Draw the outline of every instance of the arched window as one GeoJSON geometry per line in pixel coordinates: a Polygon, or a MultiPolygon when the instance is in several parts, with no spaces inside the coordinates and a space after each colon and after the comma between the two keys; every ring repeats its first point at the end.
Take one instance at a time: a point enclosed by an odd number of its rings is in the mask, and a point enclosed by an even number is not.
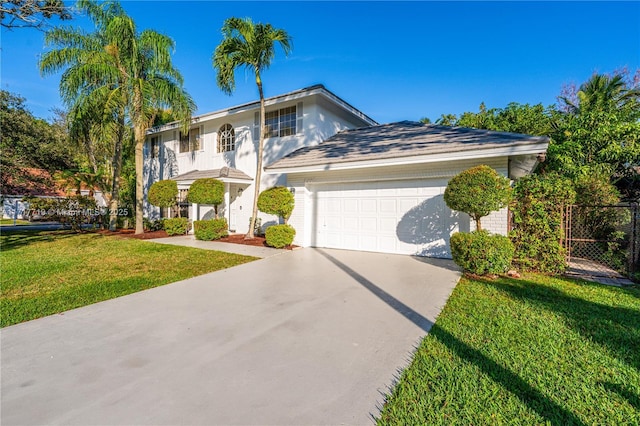
{"type": "Polygon", "coordinates": [[[221,126],[218,132],[218,152],[226,152],[235,150],[235,133],[233,127],[229,124],[225,124],[221,126]]]}

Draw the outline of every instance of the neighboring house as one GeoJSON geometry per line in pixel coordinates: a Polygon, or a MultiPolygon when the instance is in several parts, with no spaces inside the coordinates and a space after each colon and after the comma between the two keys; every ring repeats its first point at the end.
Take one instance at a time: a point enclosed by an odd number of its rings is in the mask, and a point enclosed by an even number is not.
{"type": "MultiPolygon", "coordinates": [[[[289,223],[295,228],[297,245],[440,257],[450,257],[449,238],[452,232],[472,230],[475,226],[467,215],[452,211],[444,203],[443,194],[449,178],[470,167],[485,163],[513,180],[531,172],[548,147],[548,138],[509,133],[422,124],[409,121],[380,125],[321,86],[313,87],[268,99],[266,124],[270,135],[265,144],[265,169],[260,190],[276,185],[286,185],[295,194],[296,204],[289,223]]],[[[147,186],[160,179],[174,178],[183,192],[197,177],[217,177],[225,182],[227,190],[223,212],[234,232],[247,232],[251,211],[256,161],[258,102],[193,118],[192,138],[182,138],[176,123],[149,131],[145,160],[147,186]],[[236,137],[228,137],[231,127],[236,137]]],[[[506,234],[509,214],[504,209],[483,219],[483,227],[493,232],[506,234]]],[[[192,205],[189,218],[210,216],[207,210],[192,205]]],[[[264,215],[263,225],[275,224],[275,217],[264,215]]],[[[151,214],[158,215],[158,210],[147,206],[151,214]]]]}
{"type": "MultiPolygon", "coordinates": [[[[18,181],[8,180],[5,186],[3,184],[1,197],[2,201],[2,218],[19,219],[29,219],[33,218],[29,214],[29,203],[23,199],[32,197],[39,198],[63,198],[67,196],[77,194],[77,190],[73,188],[68,188],[61,182],[53,178],[49,172],[43,169],[31,168],[22,169],[23,180],[18,181]]],[[[93,196],[98,207],[106,207],[106,202],[102,193],[98,190],[92,190],[84,185],[82,185],[79,195],[88,196],[93,196]]]]}

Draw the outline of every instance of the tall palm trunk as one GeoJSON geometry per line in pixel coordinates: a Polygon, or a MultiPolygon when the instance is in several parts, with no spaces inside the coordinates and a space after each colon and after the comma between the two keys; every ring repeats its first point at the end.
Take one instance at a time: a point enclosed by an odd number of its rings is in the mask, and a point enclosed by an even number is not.
{"type": "Polygon", "coordinates": [[[124,136],[125,122],[124,110],[121,109],[118,119],[118,130],[116,134],[116,138],[112,163],[112,175],[111,198],[109,204],[109,231],[116,231],[118,215],[119,193],[119,181],[122,165],[122,148],[124,136]]]}
{"type": "Polygon", "coordinates": [[[260,74],[256,72],[256,83],[258,87],[260,99],[260,105],[259,140],[257,156],[257,166],[254,184],[254,196],[252,214],[249,230],[244,239],[252,239],[255,237],[254,232],[258,211],[258,199],[260,192],[260,187],[262,171],[265,130],[265,107],[263,89],[260,74]]]}
{"type": "Polygon", "coordinates": [[[134,130],[135,134],[135,165],[136,183],[135,206],[135,234],[141,234],[144,232],[143,217],[144,184],[143,152],[145,133],[145,128],[137,125],[134,130]]]}

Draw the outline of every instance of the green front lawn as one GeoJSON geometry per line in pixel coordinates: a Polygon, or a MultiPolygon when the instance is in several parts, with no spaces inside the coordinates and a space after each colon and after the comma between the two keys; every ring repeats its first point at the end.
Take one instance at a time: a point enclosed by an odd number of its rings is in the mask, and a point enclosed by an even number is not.
{"type": "MultiPolygon", "coordinates": [[[[7,226],[14,225],[14,219],[4,218],[0,220],[0,226],[7,226]]],[[[29,221],[19,219],[15,221],[16,226],[17,225],[29,225],[30,223],[29,221]]]]}
{"type": "Polygon", "coordinates": [[[42,232],[24,232],[7,233],[0,237],[0,264],[2,269],[0,277],[0,297],[1,327],[6,326],[79,307],[255,260],[251,257],[214,251],[160,244],[94,233],[76,234],[70,231],[42,232]]]}
{"type": "Polygon", "coordinates": [[[411,366],[405,370],[383,409],[379,421],[381,425],[455,424],[478,425],[520,424],[525,425],[640,424],[640,288],[617,288],[563,278],[554,278],[538,275],[527,275],[518,280],[503,278],[492,280],[465,278],[461,280],[435,324],[416,352],[411,366]]]}

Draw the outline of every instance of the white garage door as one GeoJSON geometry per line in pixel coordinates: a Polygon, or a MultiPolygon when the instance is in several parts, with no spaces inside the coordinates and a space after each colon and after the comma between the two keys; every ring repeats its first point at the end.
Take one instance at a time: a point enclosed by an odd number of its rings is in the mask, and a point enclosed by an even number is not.
{"type": "MultiPolygon", "coordinates": [[[[444,202],[443,195],[447,181],[442,179],[429,179],[427,180],[395,181],[319,185],[315,188],[315,200],[316,204],[314,234],[314,245],[320,247],[358,250],[402,254],[414,254],[435,257],[450,257],[449,244],[450,234],[458,230],[458,214],[451,211],[444,202]]],[[[470,222],[467,217],[462,220],[467,224],[462,228],[468,228],[470,222]]]]}

